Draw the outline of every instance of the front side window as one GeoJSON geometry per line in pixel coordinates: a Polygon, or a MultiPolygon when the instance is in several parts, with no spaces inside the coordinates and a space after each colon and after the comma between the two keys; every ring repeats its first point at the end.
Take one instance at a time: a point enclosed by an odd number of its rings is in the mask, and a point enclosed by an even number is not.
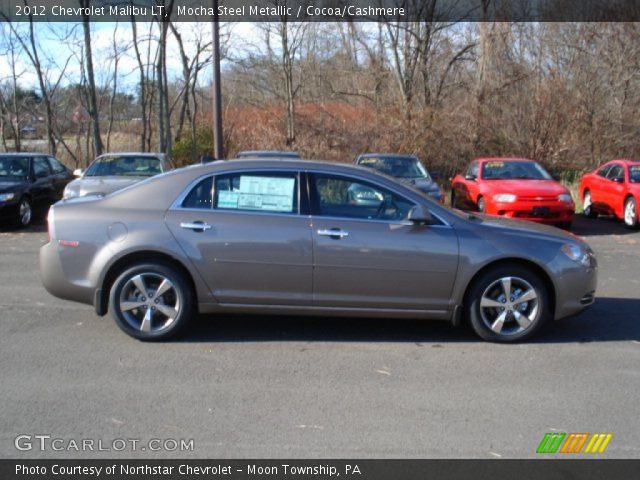
{"type": "Polygon", "coordinates": [[[378,220],[402,220],[407,218],[409,210],[413,207],[413,203],[394,193],[374,184],[346,177],[317,174],[313,176],[313,185],[315,193],[315,213],[322,216],[378,220]]]}
{"type": "Polygon", "coordinates": [[[63,165],[56,159],[52,157],[48,157],[48,159],[50,166],[52,170],[55,174],[65,173],[67,168],[63,165]]]}
{"type": "Polygon", "coordinates": [[[605,178],[606,178],[608,173],[612,167],[612,165],[607,165],[598,170],[597,175],[602,177],[605,178]]]}
{"type": "Polygon", "coordinates": [[[614,164],[609,171],[607,175],[607,178],[611,180],[620,182],[624,180],[624,171],[622,165],[618,164],[614,164]]]}
{"type": "Polygon", "coordinates": [[[48,163],[45,158],[39,157],[34,159],[34,174],[36,178],[43,178],[49,176],[51,172],[48,163]]]}
{"type": "Polygon", "coordinates": [[[215,176],[213,203],[214,208],[221,210],[235,210],[280,213],[298,213],[298,182],[297,175],[293,173],[284,173],[270,172],[266,173],[247,172],[215,176]]]}

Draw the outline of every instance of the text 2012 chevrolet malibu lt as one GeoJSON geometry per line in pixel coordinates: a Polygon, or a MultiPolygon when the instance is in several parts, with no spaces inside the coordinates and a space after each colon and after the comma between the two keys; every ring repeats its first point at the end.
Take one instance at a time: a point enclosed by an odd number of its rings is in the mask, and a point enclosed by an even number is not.
{"type": "Polygon", "coordinates": [[[460,323],[466,319],[481,338],[499,342],[521,341],[533,335],[546,321],[574,315],[593,303],[597,280],[597,264],[592,250],[581,239],[552,227],[458,212],[437,204],[409,186],[364,167],[294,160],[236,160],[189,167],[163,174],[101,198],[85,197],[57,203],[49,212],[49,241],[40,251],[41,276],[46,289],[57,297],[93,305],[99,316],[109,311],[123,332],[143,340],[167,339],[182,330],[196,313],[250,312],[254,313],[432,319],[460,323]],[[369,192],[369,202],[354,202],[352,191],[369,192]]]}

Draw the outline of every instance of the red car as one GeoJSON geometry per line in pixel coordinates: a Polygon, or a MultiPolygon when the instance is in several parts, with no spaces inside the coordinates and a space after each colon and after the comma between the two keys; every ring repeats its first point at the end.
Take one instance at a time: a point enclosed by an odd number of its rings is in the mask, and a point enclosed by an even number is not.
{"type": "Polygon", "coordinates": [[[480,158],[473,160],[464,175],[458,175],[452,179],[452,192],[451,196],[452,206],[506,217],[556,225],[568,229],[572,223],[575,207],[570,192],[558,182],[538,163],[532,160],[519,158],[480,158]]]}
{"type": "Polygon", "coordinates": [[[610,161],[599,167],[593,172],[583,175],[580,180],[579,191],[583,202],[584,216],[595,218],[598,214],[613,215],[624,220],[625,225],[630,228],[637,228],[639,220],[637,206],[640,199],[640,161],[622,159],[610,161]]]}

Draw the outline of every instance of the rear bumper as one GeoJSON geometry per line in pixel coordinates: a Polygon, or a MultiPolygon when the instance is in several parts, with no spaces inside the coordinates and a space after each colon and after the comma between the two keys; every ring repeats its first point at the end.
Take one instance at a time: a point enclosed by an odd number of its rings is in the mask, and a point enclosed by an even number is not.
{"type": "Polygon", "coordinates": [[[40,248],[40,274],[43,285],[48,292],[54,296],[62,299],[74,301],[91,305],[94,303],[95,288],[81,281],[75,281],[69,278],[62,265],[60,253],[65,247],[60,246],[55,242],[49,242],[40,248]]]}

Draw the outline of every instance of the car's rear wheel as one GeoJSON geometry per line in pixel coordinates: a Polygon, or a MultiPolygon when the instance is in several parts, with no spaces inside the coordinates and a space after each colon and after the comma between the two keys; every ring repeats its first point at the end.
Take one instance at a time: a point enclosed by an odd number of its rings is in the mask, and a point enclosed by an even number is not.
{"type": "Polygon", "coordinates": [[[474,282],[468,294],[466,305],[468,317],[475,332],[482,338],[489,341],[507,343],[525,340],[531,337],[550,317],[548,292],[538,275],[526,267],[515,265],[513,266],[502,266],[489,270],[474,282]]]}
{"type": "Polygon", "coordinates": [[[638,224],[638,217],[637,206],[635,198],[630,197],[625,201],[624,210],[624,222],[627,227],[633,229],[637,228],[638,224]]]}
{"type": "Polygon", "coordinates": [[[110,290],[109,308],[115,321],[122,330],[130,336],[143,340],[165,340],[178,334],[188,323],[194,312],[194,297],[191,287],[182,274],[168,265],[151,263],[134,265],[117,277],[110,290]]]}
{"type": "Polygon", "coordinates": [[[589,190],[585,190],[583,197],[583,215],[589,218],[595,218],[597,215],[593,209],[593,205],[591,195],[589,190]]]}
{"type": "Polygon", "coordinates": [[[483,197],[479,197],[477,201],[477,206],[478,212],[483,213],[486,211],[486,203],[484,198],[483,197]]]}
{"type": "Polygon", "coordinates": [[[18,216],[16,219],[16,225],[21,228],[25,228],[31,224],[33,217],[33,211],[30,199],[27,197],[21,197],[18,207],[18,216]]]}

